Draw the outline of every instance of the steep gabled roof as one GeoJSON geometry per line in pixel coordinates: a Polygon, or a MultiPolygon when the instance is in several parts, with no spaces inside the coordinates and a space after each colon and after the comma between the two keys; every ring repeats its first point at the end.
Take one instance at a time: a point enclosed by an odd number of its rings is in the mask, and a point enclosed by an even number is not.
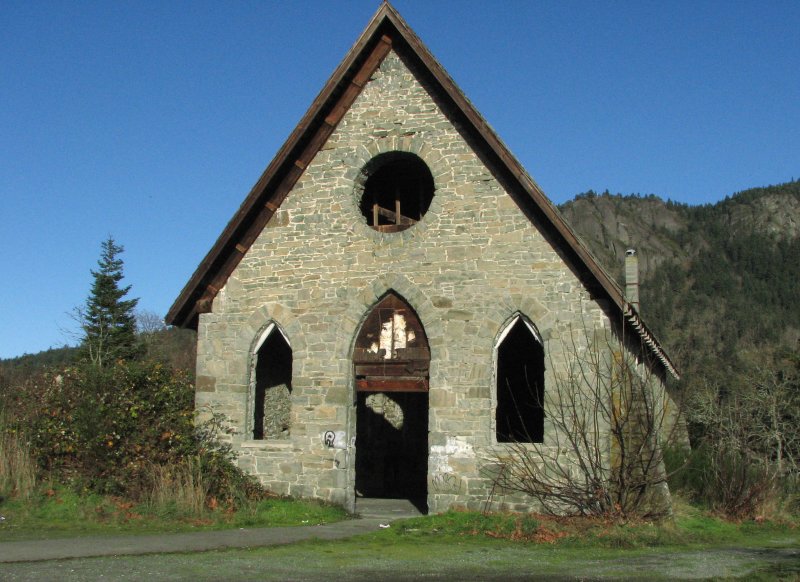
{"type": "Polygon", "coordinates": [[[167,324],[196,328],[198,315],[210,311],[213,299],[330,135],[385,57],[393,49],[424,83],[445,113],[469,141],[482,160],[530,218],[565,256],[593,295],[608,301],[669,373],[678,378],[676,369],[658,342],[625,298],[619,286],[600,266],[549,200],[421,41],[389,3],[384,2],[361,35],[334,72],[292,133],[271,162],[182,291],[166,316],[167,324]]]}

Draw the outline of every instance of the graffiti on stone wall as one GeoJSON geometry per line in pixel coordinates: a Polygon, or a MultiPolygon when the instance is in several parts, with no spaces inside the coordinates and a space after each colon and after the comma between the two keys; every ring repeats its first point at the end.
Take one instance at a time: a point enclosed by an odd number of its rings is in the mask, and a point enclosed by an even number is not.
{"type": "Polygon", "coordinates": [[[340,431],[326,430],[321,436],[324,446],[328,448],[343,450],[347,449],[346,431],[340,431]]]}
{"type": "Polygon", "coordinates": [[[439,493],[461,494],[464,484],[463,479],[457,475],[454,468],[449,462],[458,459],[460,463],[468,462],[473,463],[477,457],[472,445],[461,437],[452,437],[448,436],[445,445],[434,445],[430,447],[431,467],[430,483],[432,491],[439,493]]]}
{"type": "Polygon", "coordinates": [[[441,473],[431,477],[431,488],[434,493],[443,493],[460,494],[462,490],[462,480],[453,473],[441,473]]]}

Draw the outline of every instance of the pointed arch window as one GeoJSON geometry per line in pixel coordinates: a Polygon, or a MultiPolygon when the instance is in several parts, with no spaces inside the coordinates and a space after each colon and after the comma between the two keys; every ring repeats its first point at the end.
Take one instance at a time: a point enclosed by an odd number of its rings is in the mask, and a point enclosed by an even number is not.
{"type": "Polygon", "coordinates": [[[423,326],[413,309],[402,298],[390,291],[370,312],[364,321],[357,337],[353,360],[355,369],[356,387],[358,391],[395,391],[428,392],[430,352],[426,335],[423,326]]]}
{"type": "Polygon", "coordinates": [[[544,348],[541,337],[536,329],[528,320],[518,315],[502,332],[496,348],[496,392],[497,402],[495,414],[497,442],[521,442],[542,443],[544,436],[544,348]]]}
{"type": "Polygon", "coordinates": [[[254,351],[254,363],[252,433],[252,438],[256,440],[267,439],[284,439],[289,438],[291,413],[292,350],[287,338],[275,323],[271,323],[264,331],[256,344],[254,351]]]}

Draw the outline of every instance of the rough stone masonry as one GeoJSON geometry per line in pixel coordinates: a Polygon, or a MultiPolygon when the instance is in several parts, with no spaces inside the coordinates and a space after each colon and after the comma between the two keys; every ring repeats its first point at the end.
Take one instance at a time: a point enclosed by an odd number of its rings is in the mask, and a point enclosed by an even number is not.
{"type": "MultiPolygon", "coordinates": [[[[240,455],[240,464],[277,493],[313,497],[353,505],[353,446],[343,450],[326,447],[320,436],[329,430],[355,434],[350,347],[363,317],[384,293],[393,289],[416,309],[428,335],[431,349],[428,503],[432,511],[442,511],[453,505],[481,508],[492,484],[480,472],[480,460],[493,445],[493,355],[497,336],[516,314],[526,315],[540,331],[551,366],[559,366],[562,335],[606,324],[605,316],[555,250],[508,195],[396,54],[390,53],[218,295],[211,313],[200,316],[197,407],[210,405],[227,416],[239,433],[232,439],[240,455]],[[422,221],[401,233],[383,234],[371,229],[359,210],[361,171],[374,156],[395,151],[415,153],[429,166],[435,182],[435,196],[422,221]],[[261,330],[276,322],[288,337],[293,353],[291,432],[289,439],[256,441],[247,438],[253,377],[253,345],[261,330]]],[[[545,385],[551,385],[554,369],[547,369],[545,385]]]]}
{"type": "MultiPolygon", "coordinates": [[[[529,446],[557,449],[553,416],[560,404],[558,383],[582,352],[606,349],[594,340],[627,319],[669,371],[670,363],[619,291],[570,233],[549,202],[536,201],[536,187],[388,3],[384,4],[333,78],[299,126],[215,246],[223,258],[214,263],[214,248],[170,311],[169,323],[198,326],[197,409],[223,413],[236,431],[230,438],[241,466],[276,493],[329,500],[353,509],[357,495],[422,497],[428,510],[438,512],[453,507],[511,509],[531,509],[532,500],[495,490],[486,468],[508,449],[501,421],[522,434],[533,425],[500,416],[508,393],[504,384],[532,382],[537,423],[529,446]],[[394,168],[431,179],[432,191],[423,202],[398,193],[392,208],[366,204],[379,174],[394,168]],[[269,220],[254,238],[237,244],[237,228],[254,199],[269,220]],[[269,178],[292,174],[299,176],[284,196],[271,195],[269,178]],[[367,350],[355,346],[368,322],[380,323],[367,350]],[[376,53],[375,66],[363,80],[349,71],[368,65],[376,53]],[[303,136],[326,124],[332,128],[318,141],[303,136]],[[520,191],[531,193],[532,199],[521,203],[520,191]],[[216,284],[215,273],[224,272],[223,283],[216,284]],[[391,48],[376,54],[382,43],[391,48]],[[339,108],[349,94],[355,98],[339,108]],[[528,366],[537,368],[529,379],[528,366]]],[[[392,185],[382,176],[381,189],[392,185]]]]}

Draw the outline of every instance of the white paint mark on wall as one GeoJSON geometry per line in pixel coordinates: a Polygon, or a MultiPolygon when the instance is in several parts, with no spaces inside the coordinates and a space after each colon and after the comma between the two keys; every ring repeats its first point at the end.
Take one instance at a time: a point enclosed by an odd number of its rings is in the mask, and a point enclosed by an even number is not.
{"type": "Polygon", "coordinates": [[[461,438],[448,436],[445,445],[435,445],[431,446],[431,460],[433,465],[432,474],[437,475],[455,472],[449,463],[449,460],[454,457],[469,458],[474,458],[476,455],[473,446],[461,438]]]}

